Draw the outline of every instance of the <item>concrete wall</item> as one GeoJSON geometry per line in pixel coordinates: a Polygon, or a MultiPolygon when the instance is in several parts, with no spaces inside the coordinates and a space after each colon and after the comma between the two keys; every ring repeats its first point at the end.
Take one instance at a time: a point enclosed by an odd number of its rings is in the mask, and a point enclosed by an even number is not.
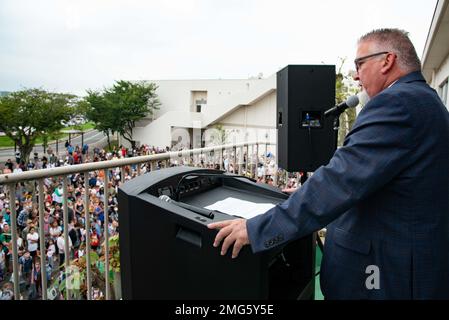
{"type": "Polygon", "coordinates": [[[267,140],[272,142],[276,142],[276,92],[272,92],[261,100],[252,105],[239,107],[238,109],[228,116],[220,120],[219,123],[225,129],[231,133],[229,133],[227,143],[250,141],[263,141],[267,140]]]}
{"type": "Polygon", "coordinates": [[[133,132],[134,140],[138,141],[141,144],[148,144],[154,146],[162,147],[171,146],[172,135],[171,137],[172,127],[188,127],[186,128],[198,127],[198,123],[201,123],[201,114],[187,111],[168,111],[150,125],[143,127],[136,127],[133,132]]]}
{"type": "MultiPolygon", "coordinates": [[[[160,109],[156,113],[153,121],[142,126],[134,128],[134,139],[140,143],[163,147],[172,145],[173,135],[179,135],[180,128],[209,129],[218,124],[231,128],[256,127],[266,129],[275,127],[276,97],[275,90],[276,74],[266,79],[224,80],[169,80],[151,81],[158,85],[157,93],[162,104],[160,109]],[[197,99],[207,99],[207,104],[202,107],[201,112],[195,112],[197,99]]],[[[257,138],[258,134],[252,132],[250,138],[257,138]]],[[[243,130],[238,131],[244,135],[243,130]]]]}
{"type": "Polygon", "coordinates": [[[215,105],[221,105],[232,95],[244,92],[249,91],[251,87],[259,82],[263,81],[263,79],[241,79],[237,80],[150,80],[159,86],[156,92],[162,104],[159,109],[155,114],[156,119],[166,112],[175,110],[180,111],[191,111],[193,101],[192,92],[200,91],[207,92],[207,104],[208,108],[212,108],[215,105]]]}

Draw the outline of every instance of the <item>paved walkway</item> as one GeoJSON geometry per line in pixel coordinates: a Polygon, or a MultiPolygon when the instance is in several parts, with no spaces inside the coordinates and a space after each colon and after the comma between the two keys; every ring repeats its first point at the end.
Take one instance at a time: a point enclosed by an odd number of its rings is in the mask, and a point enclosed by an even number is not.
{"type": "MultiPolygon", "coordinates": [[[[87,143],[89,145],[89,149],[93,149],[95,146],[102,147],[107,144],[107,138],[103,133],[96,130],[89,130],[84,133],[84,143],[87,143]]],[[[0,167],[3,168],[5,162],[9,159],[15,161],[15,153],[14,148],[0,148],[0,167]]],[[[66,140],[58,140],[58,156],[66,154],[66,149],[64,145],[66,140]]],[[[81,134],[76,136],[72,137],[71,142],[73,146],[79,145],[81,148],[81,134]]],[[[43,149],[42,145],[38,145],[33,149],[32,153],[37,152],[40,158],[43,154],[43,149]]],[[[56,155],[56,142],[55,142],[48,144],[53,150],[56,155]]]]}

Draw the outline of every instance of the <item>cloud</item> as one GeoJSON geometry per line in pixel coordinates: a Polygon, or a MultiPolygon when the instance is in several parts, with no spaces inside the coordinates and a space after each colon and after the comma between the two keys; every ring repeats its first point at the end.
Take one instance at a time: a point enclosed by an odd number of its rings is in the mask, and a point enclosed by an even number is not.
{"type": "Polygon", "coordinates": [[[77,8],[72,6],[67,6],[65,12],[66,10],[66,20],[65,22],[67,29],[72,30],[78,29],[80,26],[80,19],[79,12],[77,8]]]}
{"type": "MultiPolygon", "coordinates": [[[[422,51],[436,1],[402,0],[393,1],[379,0],[375,3],[365,0],[348,0],[341,2],[326,0],[316,1],[272,0],[220,1],[197,0],[162,1],[150,0],[39,0],[3,0],[0,12],[0,90],[17,90],[23,85],[40,87],[83,94],[86,89],[108,87],[114,80],[123,79],[244,78],[261,72],[268,76],[288,64],[309,64],[316,63],[337,64],[340,57],[346,57],[350,62],[354,57],[356,41],[359,36],[373,28],[394,26],[409,30],[419,53],[422,51]]],[[[352,68],[348,62],[346,68],[352,68]]]]}

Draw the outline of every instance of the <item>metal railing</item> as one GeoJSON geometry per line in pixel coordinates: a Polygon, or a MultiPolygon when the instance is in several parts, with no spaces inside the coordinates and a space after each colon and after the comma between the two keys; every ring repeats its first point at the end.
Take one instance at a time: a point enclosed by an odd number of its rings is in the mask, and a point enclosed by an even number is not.
{"type": "MultiPolygon", "coordinates": [[[[86,269],[87,299],[92,299],[92,287],[91,250],[90,236],[91,228],[90,202],[89,175],[91,171],[104,170],[104,206],[104,251],[105,263],[104,267],[105,289],[105,300],[111,299],[109,276],[109,232],[108,227],[109,215],[108,200],[109,192],[108,187],[109,171],[113,168],[120,168],[121,184],[125,179],[124,169],[128,166],[137,165],[137,175],[141,174],[142,164],[149,166],[150,171],[155,169],[155,164],[163,162],[165,167],[179,164],[196,166],[207,165],[219,165],[220,169],[224,169],[224,155],[226,151],[229,156],[225,158],[231,161],[234,173],[245,174],[253,177],[257,177],[257,165],[259,161],[259,151],[261,146],[265,148],[264,157],[265,157],[264,166],[267,164],[266,159],[268,148],[276,144],[268,142],[251,142],[228,145],[222,145],[203,148],[193,149],[113,160],[87,163],[60,167],[0,175],[0,184],[6,185],[9,193],[11,217],[12,255],[14,294],[14,299],[20,299],[19,262],[17,240],[18,236],[17,232],[16,191],[17,183],[29,181],[37,181],[38,201],[40,254],[42,299],[47,300],[47,282],[44,221],[44,179],[52,177],[63,177],[63,224],[65,281],[67,282],[67,273],[69,269],[71,253],[69,243],[68,198],[68,176],[79,173],[84,174],[84,207],[86,238],[86,269]],[[245,152],[247,157],[245,162],[243,159],[245,152]]],[[[71,299],[69,287],[66,282],[66,299],[71,299]]],[[[273,184],[277,184],[277,165],[273,179],[273,184]]],[[[265,167],[263,177],[265,181],[265,167]]]]}

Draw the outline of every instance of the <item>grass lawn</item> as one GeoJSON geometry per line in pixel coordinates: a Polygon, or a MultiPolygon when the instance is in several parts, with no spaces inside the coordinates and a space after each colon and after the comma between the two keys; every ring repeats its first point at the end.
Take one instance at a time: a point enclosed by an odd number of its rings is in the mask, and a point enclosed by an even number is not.
{"type": "Polygon", "coordinates": [[[94,128],[94,126],[95,126],[93,122],[88,122],[80,126],[69,126],[62,129],[62,131],[69,130],[74,130],[72,129],[86,131],[94,128]]]}
{"type": "MultiPolygon", "coordinates": [[[[68,130],[73,130],[73,129],[86,131],[94,128],[94,123],[90,122],[88,122],[78,127],[72,126],[66,127],[61,131],[68,130]]],[[[5,136],[0,136],[0,147],[14,147],[14,143],[9,137],[5,136]]],[[[68,134],[63,134],[58,138],[59,140],[68,139],[68,134]]],[[[42,139],[38,138],[36,142],[36,145],[42,144],[42,139]]]]}
{"type": "Polygon", "coordinates": [[[12,146],[13,148],[14,144],[10,138],[6,136],[0,136],[0,147],[8,147],[12,146]]]}

